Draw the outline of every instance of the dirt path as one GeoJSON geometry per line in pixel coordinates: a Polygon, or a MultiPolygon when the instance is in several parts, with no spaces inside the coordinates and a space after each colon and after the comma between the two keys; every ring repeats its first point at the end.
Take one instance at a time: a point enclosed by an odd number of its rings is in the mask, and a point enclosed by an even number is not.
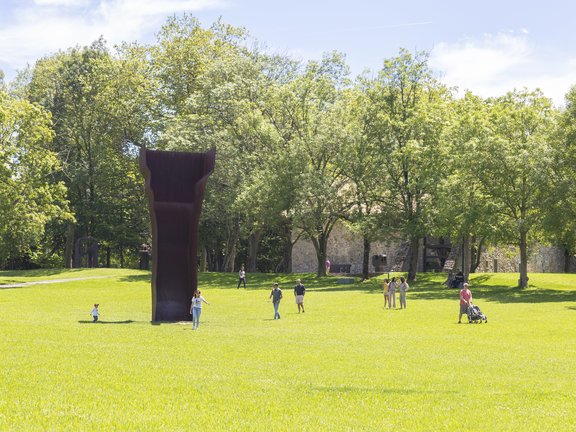
{"type": "Polygon", "coordinates": [[[7,288],[11,288],[24,287],[33,285],[48,284],[60,283],[77,281],[94,279],[110,278],[114,276],[91,276],[93,277],[72,278],[62,279],[40,280],[42,281],[25,282],[13,284],[0,284],[0,289],[7,288]]]}

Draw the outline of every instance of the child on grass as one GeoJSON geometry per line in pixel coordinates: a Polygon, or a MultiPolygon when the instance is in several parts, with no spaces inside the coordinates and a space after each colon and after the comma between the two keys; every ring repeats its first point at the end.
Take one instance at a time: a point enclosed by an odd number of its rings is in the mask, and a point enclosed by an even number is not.
{"type": "Polygon", "coordinates": [[[99,304],[94,304],[94,307],[92,311],[91,310],[91,314],[93,318],[93,322],[95,323],[98,321],[99,313],[99,309],[98,311],[99,304]]]}

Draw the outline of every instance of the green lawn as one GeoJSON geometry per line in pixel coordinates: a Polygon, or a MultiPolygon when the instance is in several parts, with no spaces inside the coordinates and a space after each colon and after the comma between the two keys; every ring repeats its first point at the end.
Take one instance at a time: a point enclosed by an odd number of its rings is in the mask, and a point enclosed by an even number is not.
{"type": "Polygon", "coordinates": [[[200,274],[200,286],[210,305],[204,305],[199,332],[192,331],[189,323],[151,325],[150,274],[139,270],[105,270],[0,272],[0,284],[50,279],[108,277],[12,288],[0,288],[0,430],[188,431],[193,430],[224,431],[451,431],[473,429],[485,431],[576,431],[576,275],[531,274],[531,289],[516,290],[517,274],[473,275],[471,286],[476,302],[488,317],[488,324],[457,325],[458,308],[457,291],[442,287],[442,275],[421,275],[408,294],[407,310],[382,310],[383,298],[375,281],[345,285],[336,284],[337,278],[317,279],[309,274],[275,278],[271,275],[248,275],[249,289],[236,289],[236,274],[200,274]],[[280,309],[283,318],[275,322],[268,296],[273,281],[278,280],[286,293],[280,309]],[[305,300],[306,313],[298,315],[291,290],[295,277],[302,277],[308,290],[305,300]],[[94,302],[100,303],[101,323],[92,325],[89,314],[94,302]]]}

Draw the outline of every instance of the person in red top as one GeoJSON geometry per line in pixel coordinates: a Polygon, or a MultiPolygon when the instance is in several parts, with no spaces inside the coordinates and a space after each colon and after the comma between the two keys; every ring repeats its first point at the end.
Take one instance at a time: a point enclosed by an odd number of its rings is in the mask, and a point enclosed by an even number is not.
{"type": "Polygon", "coordinates": [[[471,305],[472,301],[472,294],[470,290],[468,288],[468,283],[464,283],[462,288],[460,292],[460,313],[458,322],[460,325],[461,321],[461,318],[463,314],[467,314],[467,310],[470,305],[471,305]]]}

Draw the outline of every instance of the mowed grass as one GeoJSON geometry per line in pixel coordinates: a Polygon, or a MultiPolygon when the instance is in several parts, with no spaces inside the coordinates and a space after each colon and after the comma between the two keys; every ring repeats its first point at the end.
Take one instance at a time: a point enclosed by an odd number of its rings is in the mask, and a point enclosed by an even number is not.
{"type": "Polygon", "coordinates": [[[203,307],[200,330],[194,333],[189,323],[151,324],[150,276],[149,272],[104,269],[77,271],[0,272],[0,284],[37,280],[107,276],[102,278],[14,288],[0,288],[0,430],[93,430],[178,431],[201,430],[224,431],[451,431],[473,429],[488,431],[541,431],[576,430],[576,275],[531,274],[530,289],[517,290],[517,274],[473,274],[471,286],[476,302],[488,317],[488,324],[458,325],[458,291],[444,288],[442,275],[422,274],[409,292],[406,310],[384,310],[379,279],[351,285],[337,284],[337,277],[318,279],[311,275],[248,275],[249,289],[236,289],[236,274],[200,274],[200,287],[210,304],[203,307]],[[302,277],[308,289],[305,314],[297,314],[291,287],[296,277],[302,277]],[[273,307],[268,299],[272,282],[278,280],[285,293],[280,309],[282,320],[273,321],[273,307]],[[92,324],[89,313],[94,302],[100,303],[101,323],[92,324]]]}

